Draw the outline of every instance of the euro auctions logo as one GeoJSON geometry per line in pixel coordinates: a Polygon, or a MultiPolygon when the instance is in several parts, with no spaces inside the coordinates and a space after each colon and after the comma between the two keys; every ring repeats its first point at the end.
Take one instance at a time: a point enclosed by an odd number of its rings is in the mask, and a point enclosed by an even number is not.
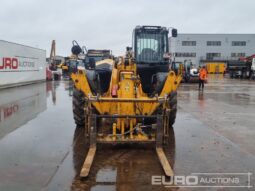
{"type": "Polygon", "coordinates": [[[6,69],[14,69],[12,70],[18,69],[19,65],[19,62],[17,58],[15,58],[3,57],[2,62],[1,64],[0,62],[0,68],[1,70],[6,69]]]}
{"type": "Polygon", "coordinates": [[[177,187],[182,188],[180,187],[195,188],[246,188],[250,189],[253,188],[251,180],[252,173],[248,172],[249,173],[191,173],[193,174],[187,176],[181,175],[171,177],[161,176],[152,176],[151,183],[153,186],[160,185],[169,188],[177,187]]]}
{"type": "Polygon", "coordinates": [[[187,186],[193,186],[198,185],[199,181],[197,176],[175,176],[171,177],[161,176],[152,176],[152,185],[163,185],[167,187],[168,186],[174,186],[178,185],[187,186]]]}
{"type": "Polygon", "coordinates": [[[0,61],[0,70],[10,71],[23,70],[23,71],[30,70],[35,68],[35,62],[32,60],[28,58],[24,58],[8,57],[3,57],[0,61]]]}

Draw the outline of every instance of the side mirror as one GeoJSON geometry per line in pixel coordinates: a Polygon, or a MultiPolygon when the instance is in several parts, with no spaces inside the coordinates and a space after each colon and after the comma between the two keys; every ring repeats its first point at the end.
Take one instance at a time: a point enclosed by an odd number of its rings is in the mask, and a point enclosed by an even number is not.
{"type": "Polygon", "coordinates": [[[178,35],[177,29],[172,29],[172,37],[177,37],[178,35]]]}
{"type": "Polygon", "coordinates": [[[126,50],[127,52],[132,51],[132,47],[126,47],[126,50]]]}

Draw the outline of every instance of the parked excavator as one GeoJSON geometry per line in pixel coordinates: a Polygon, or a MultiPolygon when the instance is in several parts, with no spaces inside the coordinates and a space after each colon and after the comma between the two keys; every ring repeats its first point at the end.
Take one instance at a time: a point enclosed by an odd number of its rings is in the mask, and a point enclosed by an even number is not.
{"type": "Polygon", "coordinates": [[[48,60],[48,65],[46,69],[46,79],[49,80],[60,80],[61,76],[60,72],[56,69],[58,69],[58,63],[59,65],[61,61],[56,59],[56,44],[55,40],[52,40],[50,56],[48,60]]]}
{"type": "MultiPolygon", "coordinates": [[[[73,73],[71,77],[74,83],[73,102],[73,108],[74,120],[78,127],[85,128],[85,134],[89,141],[89,150],[80,173],[80,177],[88,177],[97,148],[97,143],[125,144],[134,143],[154,143],[157,154],[166,176],[173,176],[173,171],[167,159],[162,146],[164,142],[168,139],[168,133],[175,121],[177,109],[177,88],[182,79],[182,67],[176,73],[171,66],[171,55],[169,54],[168,37],[169,30],[165,27],[155,26],[137,26],[133,32],[133,46],[127,48],[125,57],[109,58],[99,61],[91,60],[87,62],[84,69],[78,69],[77,73],[73,73]]],[[[72,47],[72,53],[75,55],[83,54],[81,47],[77,45],[72,47]]],[[[172,37],[177,37],[177,29],[171,29],[172,37]]]]}

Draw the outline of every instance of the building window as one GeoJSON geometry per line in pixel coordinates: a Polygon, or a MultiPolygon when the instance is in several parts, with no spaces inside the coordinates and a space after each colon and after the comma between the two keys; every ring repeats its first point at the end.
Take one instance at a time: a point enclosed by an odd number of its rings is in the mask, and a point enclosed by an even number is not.
{"type": "Polygon", "coordinates": [[[245,57],[245,53],[231,53],[231,57],[245,57]]]}
{"type": "Polygon", "coordinates": [[[196,41],[182,41],[182,46],[196,46],[196,41]]]}
{"type": "Polygon", "coordinates": [[[246,46],[246,41],[232,41],[232,46],[246,46]]]}
{"type": "Polygon", "coordinates": [[[176,52],[175,55],[175,57],[196,57],[196,53],[180,52],[176,52]]]}
{"type": "Polygon", "coordinates": [[[207,46],[221,46],[221,41],[207,41],[207,46]]]}
{"type": "Polygon", "coordinates": [[[206,55],[206,59],[213,60],[215,57],[220,58],[221,57],[221,53],[207,53],[206,55]]]}

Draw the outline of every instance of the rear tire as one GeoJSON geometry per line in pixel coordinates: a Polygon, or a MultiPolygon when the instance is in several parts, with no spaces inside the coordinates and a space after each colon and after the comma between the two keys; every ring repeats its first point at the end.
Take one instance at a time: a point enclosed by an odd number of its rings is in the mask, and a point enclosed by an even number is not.
{"type": "Polygon", "coordinates": [[[169,99],[169,105],[171,110],[169,114],[169,127],[171,128],[175,122],[177,110],[177,93],[178,92],[174,91],[170,94],[169,99]]]}
{"type": "Polygon", "coordinates": [[[72,101],[73,109],[73,114],[74,120],[77,126],[77,127],[84,128],[85,124],[85,113],[84,109],[85,105],[85,98],[84,93],[78,90],[74,87],[73,94],[73,103],[72,101]]]}

